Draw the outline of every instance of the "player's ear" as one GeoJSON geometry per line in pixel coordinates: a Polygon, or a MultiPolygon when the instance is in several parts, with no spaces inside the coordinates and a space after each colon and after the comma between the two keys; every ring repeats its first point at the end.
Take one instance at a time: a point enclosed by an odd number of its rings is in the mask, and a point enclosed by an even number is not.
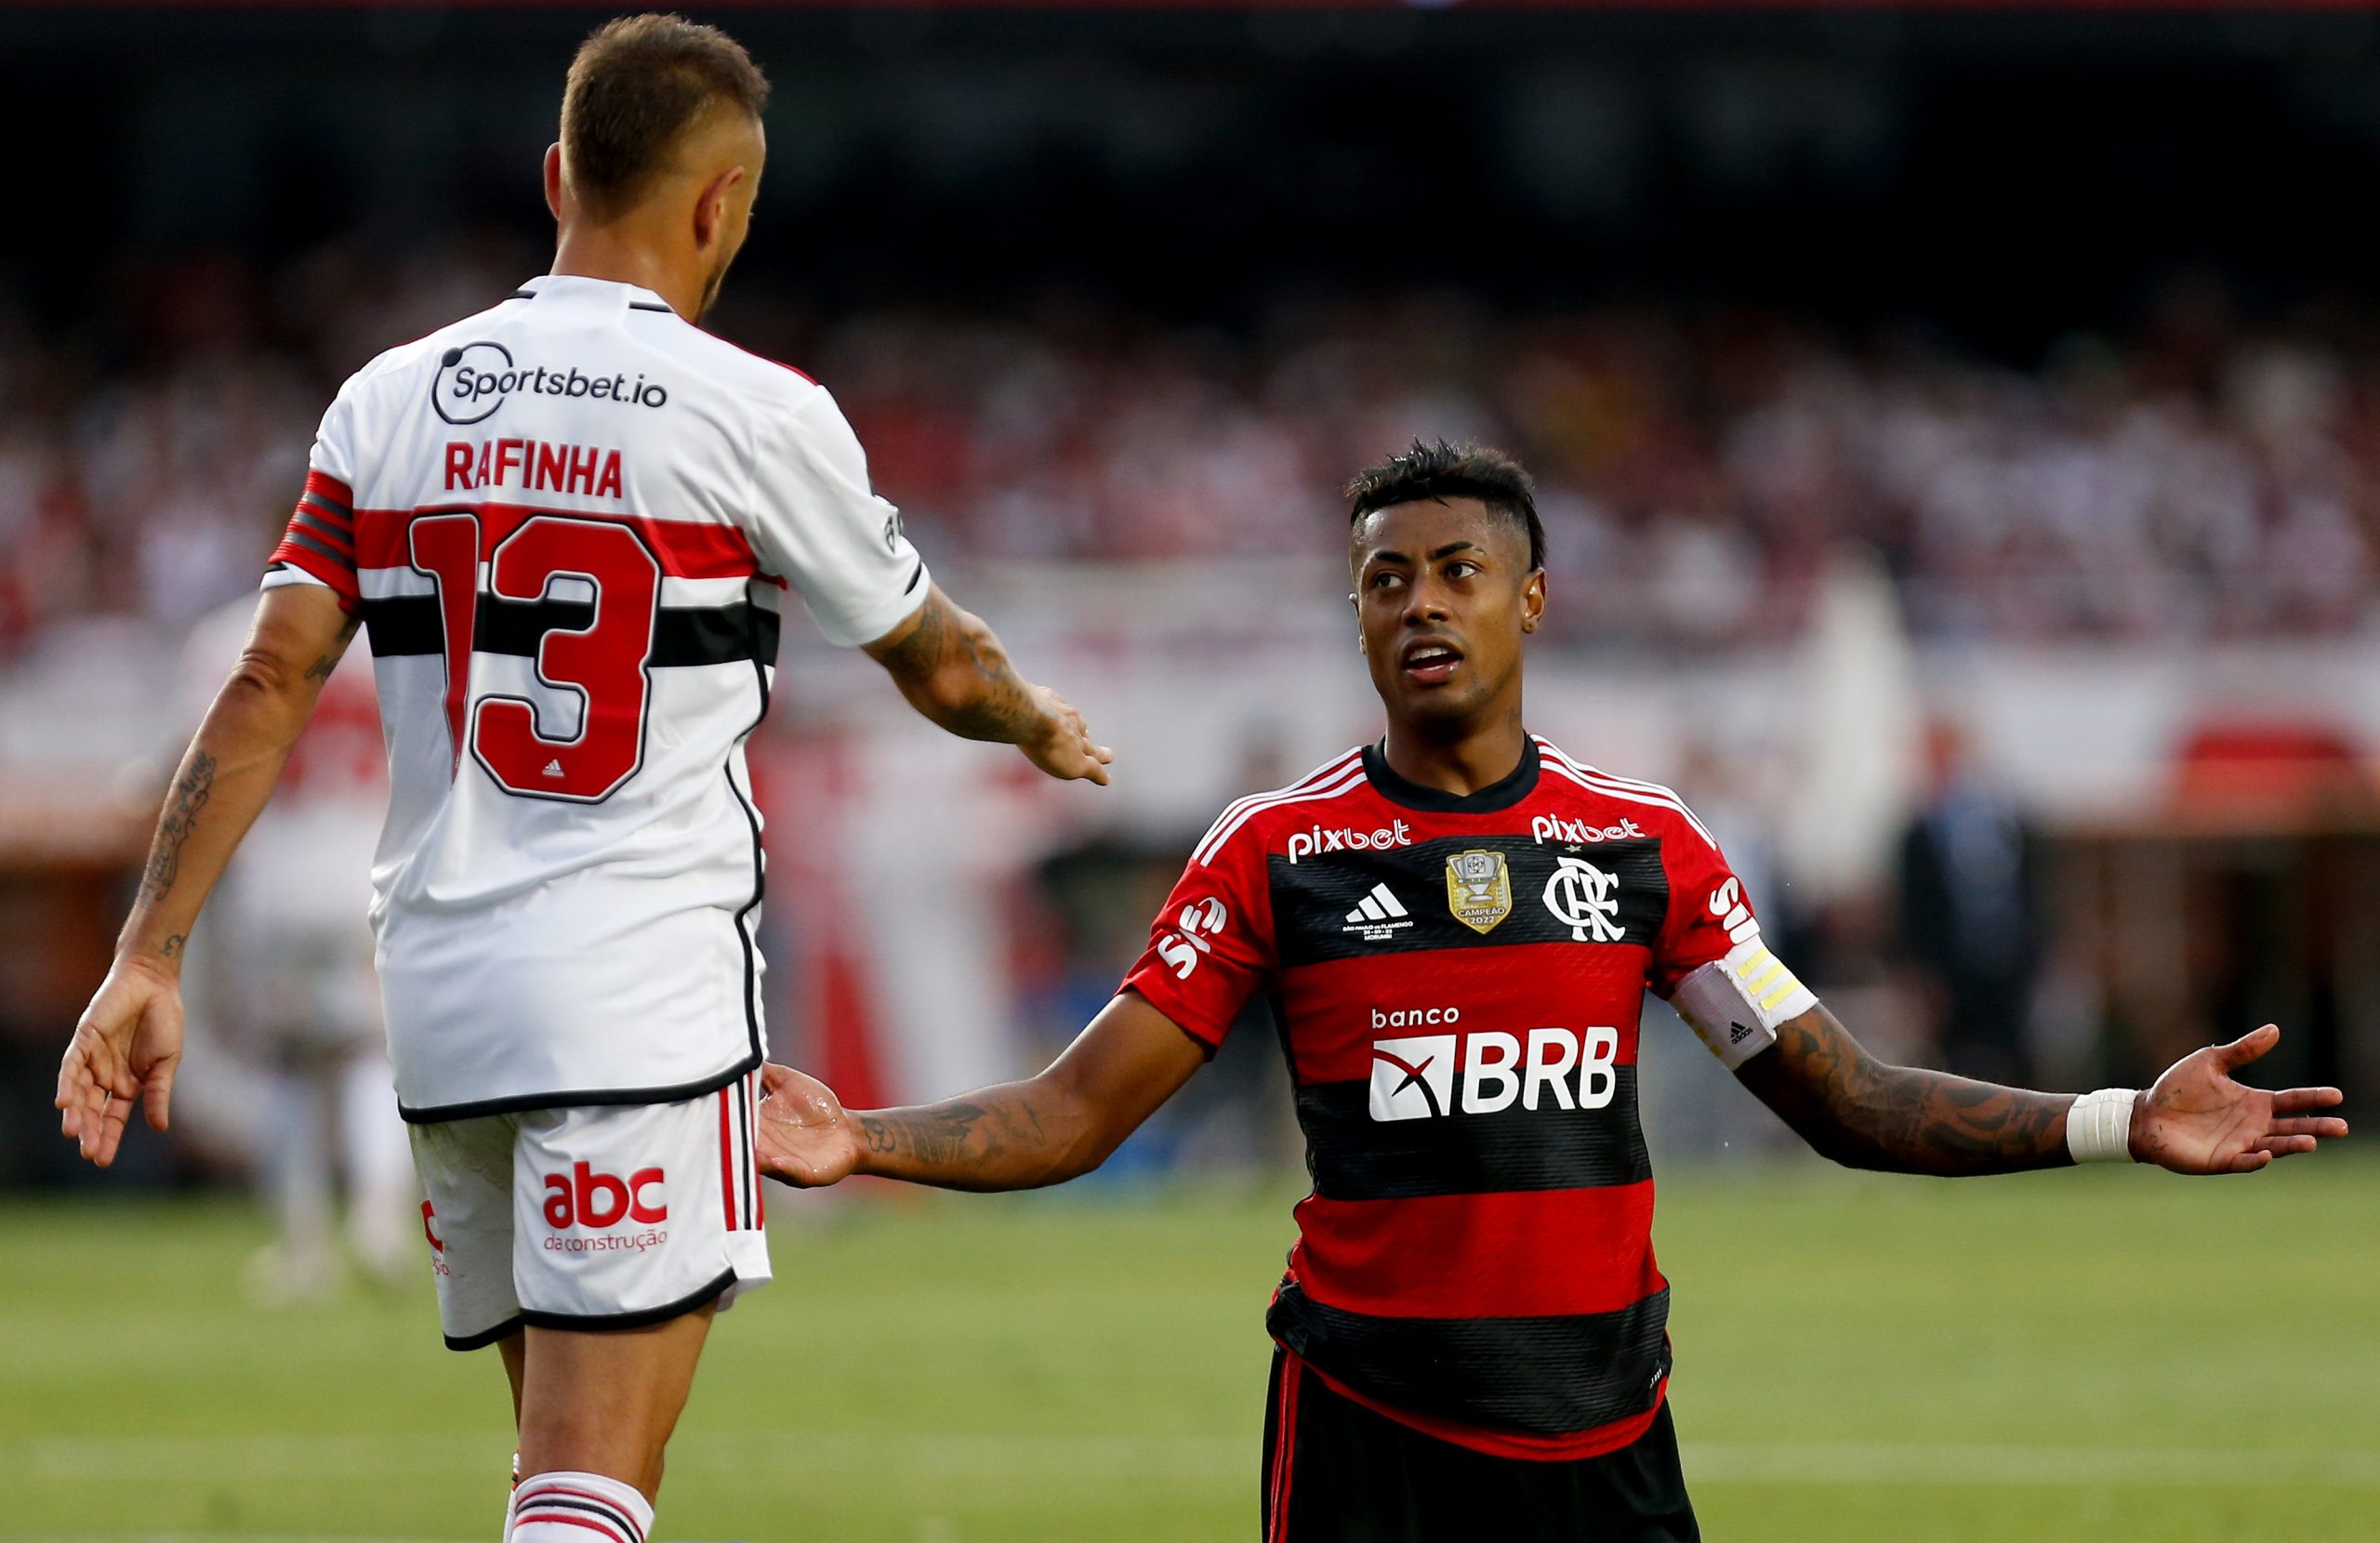
{"type": "Polygon", "coordinates": [[[1546,575],[1544,570],[1540,567],[1531,571],[1525,583],[1522,603],[1522,626],[1525,633],[1534,633],[1543,614],[1546,597],[1546,575]]]}
{"type": "Polygon", "coordinates": [[[557,142],[549,147],[544,158],[543,170],[545,195],[549,211],[558,222],[562,218],[562,154],[561,143],[557,142]]]}
{"type": "Polygon", "coordinates": [[[746,168],[739,164],[722,172],[702,190],[695,205],[694,233],[698,250],[708,250],[724,239],[731,194],[746,177],[746,168]]]}

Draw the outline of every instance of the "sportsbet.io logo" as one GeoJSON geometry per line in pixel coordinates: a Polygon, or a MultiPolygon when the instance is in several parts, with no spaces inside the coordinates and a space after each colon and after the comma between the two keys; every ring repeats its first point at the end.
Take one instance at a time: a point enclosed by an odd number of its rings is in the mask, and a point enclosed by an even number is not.
{"type": "MultiPolygon", "coordinates": [[[[1559,1027],[1535,1028],[1523,1035],[1484,1030],[1377,1039],[1373,1044],[1368,1104],[1370,1119],[1379,1122],[1500,1113],[1517,1104],[1523,1109],[1593,1110],[1607,1106],[1616,1095],[1618,1030],[1599,1025],[1580,1032],[1559,1027]]],[[[1373,1028],[1461,1022],[1459,1008],[1372,1011],[1373,1028]]]]}
{"type": "Polygon", "coordinates": [[[610,402],[658,409],[669,401],[666,388],[641,374],[632,379],[623,374],[589,375],[574,366],[566,370],[517,364],[508,348],[492,341],[478,341],[446,349],[432,382],[432,408],[443,421],[461,427],[487,420],[516,392],[574,400],[610,402]]]}

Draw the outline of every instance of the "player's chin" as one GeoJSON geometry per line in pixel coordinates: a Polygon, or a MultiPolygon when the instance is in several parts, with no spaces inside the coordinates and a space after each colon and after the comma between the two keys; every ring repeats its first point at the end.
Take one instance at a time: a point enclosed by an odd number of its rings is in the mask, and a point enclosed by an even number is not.
{"type": "Polygon", "coordinates": [[[1461,673],[1445,681],[1414,680],[1401,671],[1393,690],[1388,695],[1389,701],[1408,722],[1442,724],[1458,723],[1476,714],[1483,695],[1474,681],[1466,679],[1461,673]]]}

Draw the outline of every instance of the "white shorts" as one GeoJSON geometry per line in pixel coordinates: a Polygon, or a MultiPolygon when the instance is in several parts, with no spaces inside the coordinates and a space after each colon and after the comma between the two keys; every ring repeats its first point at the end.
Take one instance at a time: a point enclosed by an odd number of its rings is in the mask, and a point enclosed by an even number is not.
{"type": "Polygon", "coordinates": [[[446,1344],[456,1351],[479,1348],[526,1325],[572,1329],[628,1328],[657,1323],[716,1302],[721,1308],[772,1277],[752,1141],[757,1076],[750,1074],[712,1093],[680,1102],[526,1111],[410,1126],[446,1344]]]}

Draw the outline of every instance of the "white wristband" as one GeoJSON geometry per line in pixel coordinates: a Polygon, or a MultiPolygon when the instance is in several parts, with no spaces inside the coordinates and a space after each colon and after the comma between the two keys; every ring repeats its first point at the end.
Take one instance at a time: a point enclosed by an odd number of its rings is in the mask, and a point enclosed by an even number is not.
{"type": "Polygon", "coordinates": [[[2067,1137],[2069,1154],[2076,1164],[2130,1160],[2129,1126],[2139,1093],[2135,1089],[2104,1088],[2079,1096],[2068,1112],[2067,1137]]]}

